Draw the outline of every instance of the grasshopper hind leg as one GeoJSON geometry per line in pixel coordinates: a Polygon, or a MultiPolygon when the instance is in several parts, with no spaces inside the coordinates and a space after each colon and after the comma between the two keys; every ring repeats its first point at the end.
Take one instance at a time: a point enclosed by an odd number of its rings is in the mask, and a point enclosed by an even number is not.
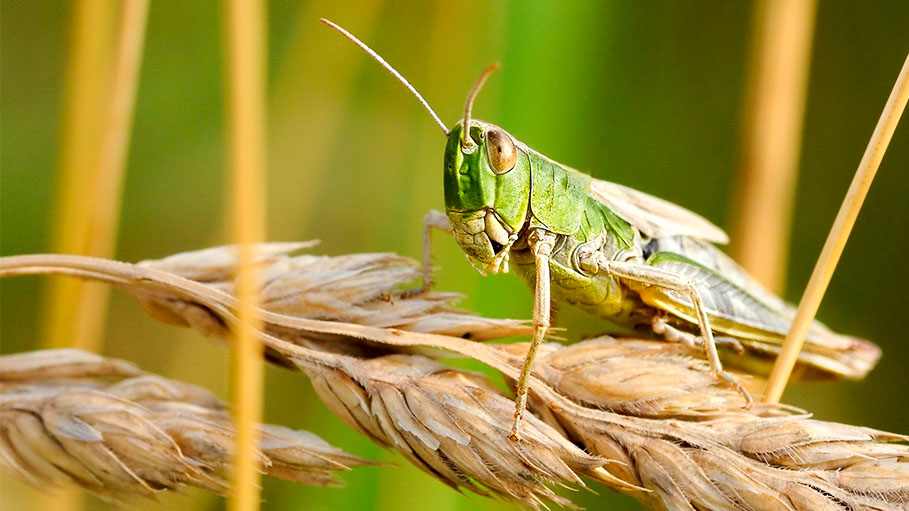
{"type": "MultiPolygon", "coordinates": [[[[712,372],[730,386],[742,394],[746,401],[746,408],[750,408],[753,403],[753,399],[736,377],[724,370],[717,351],[716,344],[701,294],[697,286],[687,278],[662,269],[647,265],[627,262],[600,260],[597,265],[600,271],[610,274],[626,281],[638,284],[641,288],[656,287],[686,294],[690,300],[696,316],[701,333],[700,339],[694,338],[689,340],[695,344],[702,344],[704,348],[706,357],[712,372]]],[[[673,329],[676,333],[680,331],[673,329]]]]}

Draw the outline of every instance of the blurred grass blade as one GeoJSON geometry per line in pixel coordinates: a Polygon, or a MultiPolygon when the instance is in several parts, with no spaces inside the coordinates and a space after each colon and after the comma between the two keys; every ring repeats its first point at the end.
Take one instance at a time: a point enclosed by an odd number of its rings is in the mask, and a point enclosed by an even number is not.
{"type": "MultiPolygon", "coordinates": [[[[91,203],[97,178],[96,171],[104,97],[110,87],[108,71],[112,55],[111,48],[113,5],[105,2],[78,2],[73,4],[70,40],[71,49],[67,62],[61,135],[60,173],[57,179],[56,207],[53,219],[51,248],[54,252],[88,254],[92,210],[85,207],[86,202],[91,203]]],[[[103,301],[105,289],[68,279],[52,279],[45,293],[43,307],[46,320],[42,326],[42,344],[46,347],[59,347],[70,345],[91,349],[98,344],[101,336],[101,322],[99,317],[90,318],[91,302],[103,301]]],[[[92,254],[106,257],[110,254],[92,254]]]]}
{"type": "MultiPolygon", "coordinates": [[[[112,80],[108,84],[109,35],[103,27],[108,26],[114,11],[78,4],[74,32],[74,48],[68,76],[67,113],[65,117],[59,213],[55,222],[54,251],[111,257],[115,247],[127,150],[130,136],[149,2],[145,0],[134,0],[123,4],[114,60],[112,80]]],[[[46,307],[50,314],[44,335],[44,346],[55,347],[70,345],[94,351],[101,341],[109,289],[70,281],[55,281],[49,290],[46,307]]]]}
{"type": "MultiPolygon", "coordinates": [[[[92,236],[87,240],[89,253],[104,256],[113,254],[119,222],[123,182],[136,99],[150,0],[130,0],[123,3],[116,52],[112,88],[106,109],[100,149],[94,200],[92,204],[92,236]]],[[[99,316],[103,316],[103,311],[98,310],[99,316]]]]}
{"type": "Polygon", "coordinates": [[[795,185],[799,160],[805,98],[807,88],[816,6],[816,0],[773,0],[756,3],[755,27],[751,53],[751,64],[741,174],[739,178],[732,252],[735,259],[763,284],[778,294],[784,287],[795,185]]]}
{"type": "Polygon", "coordinates": [[[816,313],[867,193],[909,98],[909,54],[906,59],[883,111],[826,241],[800,303],[796,315],[765,389],[764,401],[772,403],[779,402],[809,327],[816,313]]]}
{"type": "MultiPolygon", "coordinates": [[[[113,4],[102,2],[73,3],[72,51],[68,65],[60,176],[59,207],[54,223],[53,250],[112,258],[116,240],[127,150],[130,136],[148,9],[148,0],[135,0],[123,3],[116,45],[111,45],[114,11],[113,4]],[[112,80],[109,70],[114,56],[112,80]]],[[[43,334],[43,344],[48,347],[74,346],[96,351],[101,343],[109,293],[109,287],[66,279],[51,281],[45,300],[46,321],[43,334]]],[[[76,509],[80,500],[70,491],[55,503],[56,509],[76,509]]]]}
{"type": "Polygon", "coordinates": [[[227,96],[229,160],[231,179],[230,203],[233,238],[237,244],[238,268],[236,279],[239,323],[236,330],[236,349],[232,353],[231,394],[235,409],[235,426],[236,430],[234,492],[228,508],[235,511],[259,510],[260,490],[259,462],[256,456],[256,425],[262,416],[263,368],[261,343],[258,338],[261,320],[257,319],[259,274],[255,266],[255,245],[264,235],[265,121],[266,40],[265,35],[265,5],[255,0],[228,0],[226,7],[227,57],[227,96]]]}

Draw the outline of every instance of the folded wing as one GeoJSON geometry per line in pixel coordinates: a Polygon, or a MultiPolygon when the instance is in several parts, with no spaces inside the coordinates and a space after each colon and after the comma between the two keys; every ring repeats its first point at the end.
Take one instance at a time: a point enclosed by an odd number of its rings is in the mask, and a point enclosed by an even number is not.
{"type": "Polygon", "coordinates": [[[728,237],[724,231],[699,215],[665,200],[650,195],[612,182],[594,179],[591,185],[590,195],[605,205],[649,238],[656,238],[675,235],[681,235],[712,242],[724,244],[728,242],[728,237]]]}

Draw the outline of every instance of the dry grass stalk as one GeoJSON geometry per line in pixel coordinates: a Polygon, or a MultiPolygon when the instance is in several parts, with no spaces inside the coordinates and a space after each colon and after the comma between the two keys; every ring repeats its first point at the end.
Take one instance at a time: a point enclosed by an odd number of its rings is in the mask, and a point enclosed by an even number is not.
{"type": "MultiPolygon", "coordinates": [[[[73,5],[67,46],[68,53],[64,81],[63,115],[61,121],[59,167],[56,178],[51,247],[54,252],[85,254],[108,258],[110,253],[90,252],[94,210],[86,207],[87,198],[94,197],[106,99],[110,98],[111,82],[110,68],[114,54],[114,29],[117,5],[109,2],[81,2],[73,5]]],[[[84,349],[93,349],[98,346],[103,335],[103,319],[107,288],[65,279],[51,279],[44,291],[43,301],[42,346],[49,347],[79,346],[84,349]]]]}
{"type": "MultiPolygon", "coordinates": [[[[108,2],[81,2],[72,6],[70,49],[65,80],[64,116],[61,123],[61,157],[58,179],[55,219],[52,223],[54,251],[111,257],[116,244],[124,176],[146,29],[149,0],[122,1],[115,39],[113,27],[118,5],[108,2]]],[[[64,280],[51,282],[45,291],[44,302],[43,346],[47,348],[71,346],[94,351],[102,344],[110,288],[92,283],[64,280]]],[[[54,507],[61,511],[81,509],[81,494],[70,492],[54,499],[54,507]]],[[[41,510],[47,504],[37,499],[32,505],[41,510]]]]}
{"type": "Polygon", "coordinates": [[[230,180],[229,198],[232,236],[238,259],[237,275],[238,323],[233,330],[236,337],[231,355],[231,399],[235,409],[234,416],[236,432],[234,496],[227,502],[230,511],[257,511],[260,503],[259,473],[256,457],[256,423],[260,421],[263,413],[264,365],[262,358],[263,347],[258,336],[261,324],[255,311],[260,307],[258,288],[260,277],[254,262],[258,245],[264,238],[265,226],[266,132],[266,96],[267,62],[266,8],[263,2],[255,0],[233,0],[225,3],[224,27],[227,41],[227,75],[225,96],[228,126],[228,156],[230,180]]]}
{"type": "MultiPolygon", "coordinates": [[[[331,410],[378,443],[395,447],[419,467],[448,483],[539,508],[544,499],[567,504],[548,484],[578,485],[582,475],[633,495],[655,509],[771,510],[844,509],[909,510],[909,448],[906,437],[865,428],[818,421],[776,405],[758,405],[746,412],[739,394],[718,384],[694,350],[658,341],[623,341],[601,338],[570,346],[544,345],[531,385],[537,419],[528,420],[527,439],[516,445],[506,439],[513,409],[510,398],[482,376],[452,369],[413,351],[442,350],[480,361],[512,379],[518,374],[526,344],[499,345],[476,343],[457,337],[335,321],[321,310],[321,319],[307,318],[300,308],[288,314],[260,311],[267,330],[262,336],[273,358],[306,371],[331,410]]],[[[178,277],[163,268],[207,281],[204,276],[232,273],[228,249],[213,249],[203,258],[199,252],[137,266],[68,256],[28,256],[0,259],[0,276],[53,271],[114,282],[136,294],[162,318],[223,338],[225,329],[236,323],[234,299],[224,286],[230,279],[214,278],[207,284],[178,277]]],[[[393,256],[360,255],[320,260],[324,268],[346,268],[324,284],[298,290],[288,303],[307,304],[307,294],[328,291],[338,309],[369,310],[382,304],[384,315],[410,309],[410,300],[429,300],[396,290],[397,277],[380,278],[386,266],[392,276],[401,260],[393,256]],[[362,279],[363,293],[352,292],[358,285],[345,286],[346,279],[362,279]]],[[[263,261],[270,282],[281,279],[281,266],[295,274],[293,259],[280,254],[290,246],[265,245],[263,261]]]]}
{"type": "MultiPolygon", "coordinates": [[[[0,357],[0,467],[14,476],[40,488],[73,482],[108,499],[118,500],[135,495],[152,498],[157,492],[189,485],[227,494],[235,433],[225,404],[204,389],[144,373],[131,364],[73,349],[57,349],[0,357]]],[[[271,425],[258,425],[259,447],[255,455],[268,475],[311,485],[336,486],[341,483],[334,472],[371,463],[331,446],[312,433],[271,425]]]]}
{"type": "Polygon", "coordinates": [[[779,401],[816,313],[868,192],[894,132],[909,99],[909,54],[903,65],[847,192],[838,212],[799,304],[790,329],[781,348],[780,354],[769,377],[763,401],[774,403],[779,401]]]}
{"type": "Polygon", "coordinates": [[[751,47],[742,161],[736,198],[736,209],[732,255],[755,278],[777,294],[781,294],[784,289],[804,111],[816,10],[816,0],[772,0],[755,4],[754,26],[751,47]]]}

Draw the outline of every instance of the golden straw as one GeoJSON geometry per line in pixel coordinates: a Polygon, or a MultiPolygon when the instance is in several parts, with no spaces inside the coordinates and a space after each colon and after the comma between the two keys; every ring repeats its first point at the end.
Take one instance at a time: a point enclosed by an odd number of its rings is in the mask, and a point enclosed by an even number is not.
{"type": "MultiPolygon", "coordinates": [[[[115,13],[110,2],[77,2],[74,6],[70,38],[71,52],[68,57],[65,75],[65,92],[63,107],[60,165],[55,201],[56,205],[52,226],[51,250],[60,253],[87,254],[91,229],[91,213],[84,205],[93,199],[99,148],[103,103],[110,85],[108,73],[111,56],[111,22],[115,13]]],[[[44,321],[41,334],[43,347],[73,346],[91,350],[100,343],[102,322],[99,318],[89,319],[86,314],[86,309],[98,310],[98,306],[89,308],[85,283],[69,279],[52,279],[43,297],[44,321]]],[[[111,254],[93,254],[105,257],[111,254]]]]}
{"type": "Polygon", "coordinates": [[[784,287],[791,223],[791,216],[799,158],[804,107],[808,78],[812,38],[816,8],[816,0],[793,1],[773,0],[756,4],[756,26],[752,49],[746,124],[741,175],[736,196],[738,208],[733,233],[733,256],[758,280],[778,294],[784,287]]]}
{"type": "Polygon", "coordinates": [[[235,446],[233,495],[228,504],[232,511],[249,511],[259,509],[260,492],[259,487],[260,476],[257,457],[258,435],[256,428],[262,414],[263,371],[262,347],[257,334],[262,321],[257,317],[259,273],[254,266],[255,252],[254,244],[263,239],[264,221],[265,128],[265,16],[263,3],[253,0],[232,0],[227,3],[226,25],[228,44],[228,103],[229,161],[232,182],[230,202],[232,215],[233,237],[237,244],[238,268],[236,282],[239,323],[236,330],[236,349],[232,351],[232,399],[235,409],[236,442],[235,446]]]}
{"type": "Polygon", "coordinates": [[[909,55],[903,66],[876,127],[826,241],[800,303],[794,320],[768,382],[763,401],[776,404],[780,399],[806,335],[850,233],[865,197],[909,98],[909,55]]]}
{"type": "Polygon", "coordinates": [[[103,256],[112,255],[115,246],[127,154],[131,131],[149,7],[149,0],[131,0],[123,3],[112,86],[104,121],[95,189],[95,196],[92,205],[92,235],[88,240],[88,253],[103,256]]]}
{"type": "MultiPolygon", "coordinates": [[[[108,75],[111,55],[110,30],[113,8],[104,2],[77,4],[73,22],[73,51],[69,63],[61,170],[60,207],[54,226],[54,250],[111,258],[115,247],[127,150],[130,137],[148,10],[148,0],[134,0],[123,4],[115,52],[112,81],[108,75]]],[[[42,344],[49,347],[73,346],[96,351],[101,343],[110,288],[68,279],[51,283],[45,305],[49,315],[42,344]]],[[[70,491],[54,504],[60,509],[77,509],[80,499],[70,491]]]]}

